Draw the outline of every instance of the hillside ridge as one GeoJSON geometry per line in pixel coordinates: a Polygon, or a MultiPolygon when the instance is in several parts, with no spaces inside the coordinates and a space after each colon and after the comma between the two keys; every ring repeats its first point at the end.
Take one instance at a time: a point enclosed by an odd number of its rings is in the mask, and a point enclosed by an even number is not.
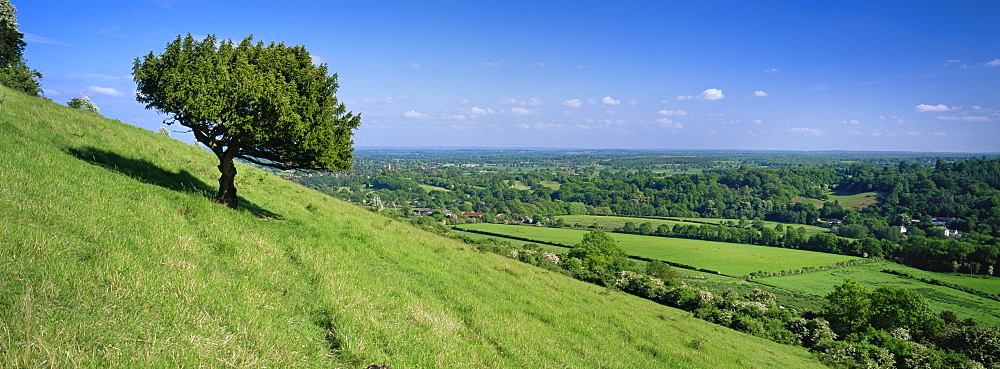
{"type": "Polygon", "coordinates": [[[360,368],[379,363],[397,368],[640,367],[704,368],[735,367],[823,367],[803,348],[782,345],[703,322],[682,311],[578,281],[470,247],[342,202],[244,165],[236,179],[244,206],[235,211],[211,202],[217,173],[213,155],[201,149],[127,124],[0,88],[0,255],[0,363],[5,367],[331,367],[360,368]]]}

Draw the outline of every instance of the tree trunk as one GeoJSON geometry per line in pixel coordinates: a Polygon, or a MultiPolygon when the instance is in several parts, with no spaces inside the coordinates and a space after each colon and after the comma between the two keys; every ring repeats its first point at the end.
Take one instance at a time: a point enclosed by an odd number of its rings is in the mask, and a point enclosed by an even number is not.
{"type": "Polygon", "coordinates": [[[235,186],[235,178],[237,171],[232,157],[227,155],[219,156],[220,160],[220,164],[218,167],[221,173],[219,180],[219,189],[215,200],[219,203],[234,209],[238,206],[237,190],[235,186]]]}

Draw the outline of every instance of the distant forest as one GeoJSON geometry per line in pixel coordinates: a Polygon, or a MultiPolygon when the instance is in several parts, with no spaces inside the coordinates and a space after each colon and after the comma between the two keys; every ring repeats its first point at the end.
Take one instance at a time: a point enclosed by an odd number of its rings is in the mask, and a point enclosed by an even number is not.
{"type": "MultiPolygon", "coordinates": [[[[358,151],[354,172],[343,174],[288,172],[281,174],[306,186],[363,205],[393,210],[403,217],[411,217],[415,208],[430,209],[437,213],[413,221],[474,222],[530,222],[554,226],[559,215],[615,215],[641,217],[696,217],[733,219],[733,226],[750,230],[742,235],[741,242],[810,249],[863,256],[886,257],[927,270],[995,275],[1000,249],[1000,160],[994,155],[859,152],[652,152],[621,150],[385,150],[358,151]],[[777,238],[769,231],[752,227],[754,219],[826,227],[839,237],[824,233],[808,239],[789,231],[777,238]],[[870,192],[874,202],[860,204],[841,204],[842,197],[870,192]],[[471,219],[461,215],[478,214],[471,219]]],[[[672,235],[689,237],[696,232],[672,235]]]]}

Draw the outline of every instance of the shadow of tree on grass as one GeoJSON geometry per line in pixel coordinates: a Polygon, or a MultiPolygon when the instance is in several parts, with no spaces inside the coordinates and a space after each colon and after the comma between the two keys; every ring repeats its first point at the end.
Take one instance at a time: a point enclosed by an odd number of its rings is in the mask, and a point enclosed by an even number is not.
{"type": "MultiPolygon", "coordinates": [[[[92,147],[84,147],[80,148],[68,148],[67,153],[91,164],[121,173],[142,182],[159,186],[173,191],[198,194],[212,200],[218,189],[199,179],[186,170],[175,172],[168,171],[147,160],[124,157],[116,153],[92,147]]],[[[261,218],[282,219],[280,215],[262,208],[240,196],[238,210],[248,211],[261,218]]]]}

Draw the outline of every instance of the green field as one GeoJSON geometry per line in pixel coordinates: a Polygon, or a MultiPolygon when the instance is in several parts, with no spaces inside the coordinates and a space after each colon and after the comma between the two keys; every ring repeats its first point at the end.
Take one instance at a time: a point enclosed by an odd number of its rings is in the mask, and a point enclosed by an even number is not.
{"type": "Polygon", "coordinates": [[[750,368],[821,368],[820,364],[806,349],[778,344],[699,320],[685,312],[573,279],[497,255],[480,253],[466,244],[438,236],[278,178],[250,166],[240,165],[237,181],[243,206],[236,211],[210,201],[218,175],[216,158],[206,150],[88,112],[63,107],[45,99],[25,96],[0,86],[0,216],[0,368],[194,368],[199,367],[358,368],[380,363],[396,368],[750,368]]]}
{"type": "Polygon", "coordinates": [[[848,194],[837,192],[828,192],[828,200],[823,200],[801,197],[794,198],[793,201],[799,202],[807,204],[811,204],[818,208],[822,207],[824,202],[830,202],[839,201],[842,207],[853,210],[860,210],[868,206],[878,202],[878,192],[868,192],[853,194],[848,194]]]}
{"type": "MultiPolygon", "coordinates": [[[[613,234],[613,236],[630,255],[683,264],[702,269],[713,270],[729,276],[744,276],[757,271],[773,272],[811,267],[828,266],[839,262],[860,259],[856,257],[800,250],[709,241],[625,234],[613,234]]],[[[545,227],[521,226],[481,223],[455,226],[460,229],[481,231],[540,241],[569,245],[574,245],[580,242],[587,230],[549,228],[545,227]]]]}
{"type": "MultiPolygon", "coordinates": [[[[883,269],[901,270],[911,274],[932,275],[938,279],[944,279],[949,275],[924,271],[889,262],[874,263],[797,275],[755,279],[756,282],[799,293],[813,295],[818,298],[827,295],[846,279],[852,279],[873,289],[883,286],[896,286],[914,290],[927,297],[930,305],[935,311],[950,310],[954,312],[960,317],[970,317],[981,323],[1000,327],[1000,301],[992,300],[946,287],[933,285],[882,272],[883,269]]],[[[983,284],[994,286],[1000,283],[1000,278],[985,279],[983,284]]],[[[968,285],[977,285],[975,282],[968,285]]]]}
{"type": "MultiPolygon", "coordinates": [[[[553,181],[541,181],[538,183],[544,187],[553,189],[558,190],[561,185],[557,182],[553,181]]],[[[522,190],[529,190],[532,188],[520,181],[514,181],[510,184],[511,188],[522,190]]]]}
{"type": "Polygon", "coordinates": [[[423,184],[418,185],[425,191],[435,191],[450,192],[451,190],[436,186],[429,185],[423,184]]]}
{"type": "MultiPolygon", "coordinates": [[[[702,272],[700,271],[682,268],[675,268],[681,279],[682,278],[709,281],[723,281],[732,282],[740,280],[732,277],[702,272]]],[[[453,229],[449,231],[476,240],[493,238],[508,241],[512,246],[517,247],[532,242],[509,238],[472,232],[462,231],[458,229],[453,229]]],[[[557,253],[565,253],[569,251],[569,247],[544,244],[536,244],[541,250],[557,253]]],[[[646,262],[641,260],[633,260],[639,268],[644,268],[646,262]]]]}

